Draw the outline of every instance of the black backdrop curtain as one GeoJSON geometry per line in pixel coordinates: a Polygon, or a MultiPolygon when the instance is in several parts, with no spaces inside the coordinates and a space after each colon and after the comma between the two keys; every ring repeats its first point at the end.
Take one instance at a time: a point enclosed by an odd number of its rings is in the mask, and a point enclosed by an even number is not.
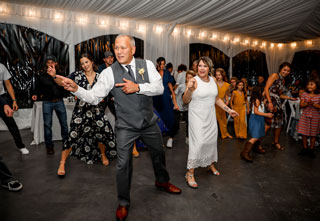
{"type": "MultiPolygon", "coordinates": [[[[113,50],[115,39],[117,35],[103,35],[105,36],[101,36],[84,41],[76,45],[75,46],[75,58],[76,70],[80,70],[80,62],[79,58],[82,53],[89,53],[93,58],[97,66],[103,63],[103,58],[105,50],[106,51],[112,51],[114,55],[114,50],[113,50]]],[[[136,48],[136,52],[134,56],[137,58],[144,58],[144,41],[140,39],[134,37],[135,41],[136,48]]]]}
{"type": "Polygon", "coordinates": [[[304,51],[296,52],[293,59],[292,64],[292,69],[290,75],[286,78],[290,78],[289,82],[292,83],[296,81],[300,81],[299,82],[300,87],[305,87],[307,82],[306,82],[310,75],[312,71],[317,71],[319,75],[320,73],[320,50],[308,50],[304,51]]]}
{"type": "Polygon", "coordinates": [[[46,34],[33,29],[17,25],[11,24],[0,23],[0,51],[1,53],[0,62],[6,66],[12,77],[11,82],[14,88],[18,102],[19,108],[28,108],[32,107],[31,95],[30,92],[34,86],[34,80],[37,75],[39,75],[44,67],[45,59],[48,54],[51,54],[56,56],[61,69],[64,73],[69,74],[69,64],[68,45],[46,34]]]}
{"type": "Polygon", "coordinates": [[[193,62],[203,56],[206,56],[211,58],[213,62],[214,66],[214,69],[221,68],[223,68],[226,72],[228,77],[229,75],[229,62],[230,58],[223,53],[223,52],[216,48],[210,45],[199,43],[192,43],[194,44],[190,44],[190,54],[189,58],[190,70],[193,62]]]}
{"type": "Polygon", "coordinates": [[[238,78],[239,80],[244,77],[247,78],[249,86],[250,85],[255,85],[257,80],[257,76],[261,75],[265,78],[265,82],[268,78],[268,72],[265,54],[263,52],[256,50],[246,50],[233,57],[232,62],[232,74],[233,76],[238,78]]]}

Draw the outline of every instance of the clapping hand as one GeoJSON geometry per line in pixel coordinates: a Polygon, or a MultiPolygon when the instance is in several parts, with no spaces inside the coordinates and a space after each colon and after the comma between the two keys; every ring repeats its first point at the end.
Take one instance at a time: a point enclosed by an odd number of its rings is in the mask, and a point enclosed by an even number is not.
{"type": "Polygon", "coordinates": [[[60,79],[63,87],[64,87],[65,90],[72,92],[76,92],[78,90],[78,86],[74,81],[70,79],[60,75],[56,75],[56,77],[60,79]]]}

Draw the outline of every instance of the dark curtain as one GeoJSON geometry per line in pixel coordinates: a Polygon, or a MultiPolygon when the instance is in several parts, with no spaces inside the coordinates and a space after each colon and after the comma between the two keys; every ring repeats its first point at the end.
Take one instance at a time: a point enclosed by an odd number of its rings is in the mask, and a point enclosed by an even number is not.
{"type": "Polygon", "coordinates": [[[11,82],[14,88],[19,108],[32,108],[32,103],[30,91],[34,89],[35,78],[40,74],[44,67],[45,59],[48,54],[54,55],[57,57],[60,68],[65,74],[69,73],[69,64],[68,45],[46,34],[33,29],[17,25],[11,24],[0,23],[0,49],[1,53],[0,62],[6,66],[11,76],[11,82]]]}
{"type": "Polygon", "coordinates": [[[291,83],[296,82],[301,86],[299,87],[305,87],[307,82],[306,82],[310,75],[312,71],[317,71],[319,75],[320,73],[320,50],[308,50],[304,51],[296,52],[293,59],[292,63],[292,67],[290,75],[286,78],[289,78],[291,83]]]}
{"type": "Polygon", "coordinates": [[[250,85],[255,85],[257,81],[258,76],[262,76],[267,80],[269,75],[268,72],[265,54],[263,52],[256,50],[246,50],[233,57],[232,64],[232,75],[237,78],[240,79],[244,77],[247,78],[249,86],[250,85]]]}
{"type": "MultiPolygon", "coordinates": [[[[107,51],[112,51],[114,55],[114,50],[113,50],[115,39],[118,35],[103,35],[105,36],[100,36],[95,38],[84,41],[76,45],[75,46],[75,58],[76,70],[80,70],[80,62],[79,58],[82,53],[88,53],[93,57],[94,61],[97,66],[101,64],[103,64],[103,60],[104,52],[107,51]]],[[[136,52],[134,56],[137,58],[144,58],[144,41],[140,39],[134,37],[135,41],[136,48],[136,52]]]]}
{"type": "Polygon", "coordinates": [[[192,43],[194,44],[190,44],[190,54],[189,58],[190,70],[193,62],[203,56],[206,56],[211,58],[213,62],[214,66],[215,69],[219,68],[223,68],[226,72],[228,77],[229,75],[229,62],[230,58],[223,53],[223,52],[216,48],[210,45],[198,43],[192,43]]]}

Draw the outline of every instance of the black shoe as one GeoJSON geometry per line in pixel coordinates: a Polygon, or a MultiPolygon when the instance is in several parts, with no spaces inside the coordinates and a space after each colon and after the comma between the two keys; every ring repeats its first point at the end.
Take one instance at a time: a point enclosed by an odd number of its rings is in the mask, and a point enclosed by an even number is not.
{"type": "Polygon", "coordinates": [[[54,154],[54,148],[52,147],[47,147],[47,154],[50,155],[54,154]]]}
{"type": "Polygon", "coordinates": [[[13,191],[15,192],[20,191],[23,187],[22,183],[17,180],[13,180],[15,181],[11,181],[6,184],[2,184],[2,187],[8,189],[9,191],[13,191]]]}
{"type": "Polygon", "coordinates": [[[304,148],[302,148],[300,152],[297,154],[300,156],[304,156],[308,154],[308,149],[304,148]]]}

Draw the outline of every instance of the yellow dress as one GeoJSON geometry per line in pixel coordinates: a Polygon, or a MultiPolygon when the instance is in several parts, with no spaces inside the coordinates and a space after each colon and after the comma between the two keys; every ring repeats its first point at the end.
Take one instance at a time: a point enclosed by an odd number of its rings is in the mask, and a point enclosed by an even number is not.
{"type": "MultiPolygon", "coordinates": [[[[221,134],[221,136],[223,139],[229,136],[231,137],[227,131],[227,123],[226,112],[218,106],[216,104],[216,115],[220,130],[221,134]]],[[[221,87],[217,84],[218,90],[218,97],[222,99],[225,103],[224,97],[225,99],[226,94],[228,91],[230,84],[226,82],[225,81],[221,87]]]]}
{"type": "Polygon", "coordinates": [[[240,94],[238,90],[236,90],[232,92],[234,97],[233,100],[233,110],[234,110],[239,113],[239,116],[235,117],[234,118],[234,125],[235,133],[237,138],[241,138],[245,139],[247,138],[247,134],[246,115],[246,104],[245,100],[244,93],[242,93],[240,94]]]}

